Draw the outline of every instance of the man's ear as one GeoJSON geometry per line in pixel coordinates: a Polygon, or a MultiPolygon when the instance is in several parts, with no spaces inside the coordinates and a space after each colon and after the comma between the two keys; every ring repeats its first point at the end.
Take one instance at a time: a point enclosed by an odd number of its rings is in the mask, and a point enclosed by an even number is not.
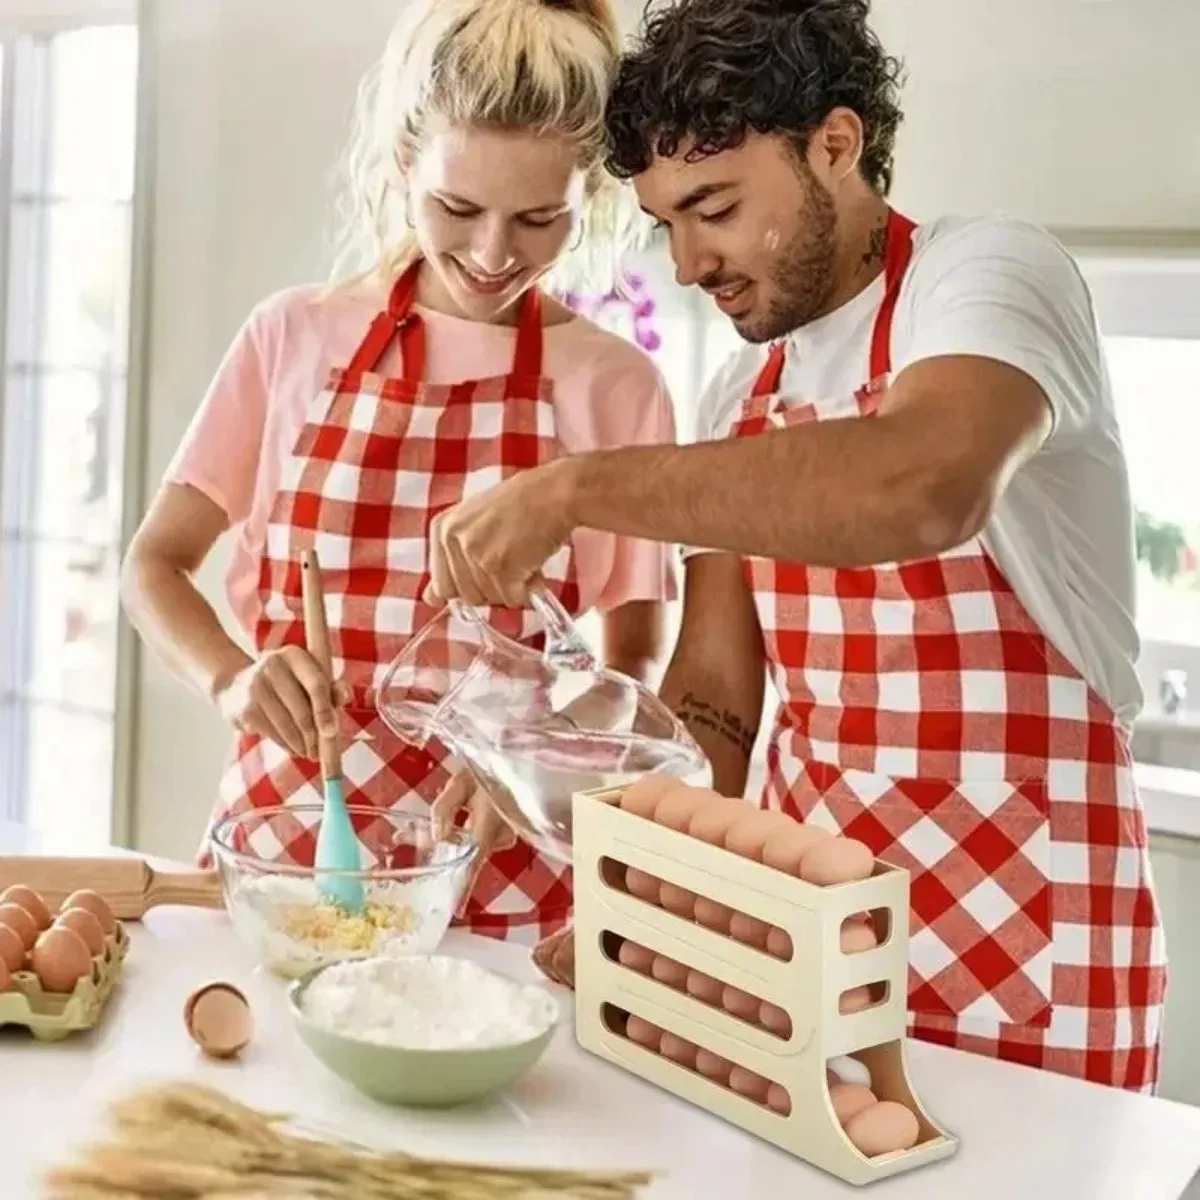
{"type": "Polygon", "coordinates": [[[856,171],[861,160],[864,143],[864,128],[859,115],[847,107],[839,107],[832,110],[821,125],[809,139],[808,152],[809,165],[820,180],[831,190],[841,184],[856,171]]]}

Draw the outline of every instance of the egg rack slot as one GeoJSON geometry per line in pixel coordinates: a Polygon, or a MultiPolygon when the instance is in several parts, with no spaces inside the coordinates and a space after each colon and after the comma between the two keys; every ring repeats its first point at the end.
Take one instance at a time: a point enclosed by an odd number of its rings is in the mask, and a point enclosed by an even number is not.
{"type": "Polygon", "coordinates": [[[109,998],[121,975],[129,946],[129,938],[122,924],[117,922],[113,933],[107,936],[104,953],[95,957],[90,971],[81,977],[70,992],[51,992],[45,989],[32,969],[21,969],[11,975],[12,988],[0,994],[0,1026],[22,1026],[28,1028],[39,1041],[51,1042],[61,1040],[74,1033],[92,1028],[99,1022],[109,998]]]}
{"type": "Polygon", "coordinates": [[[958,1140],[934,1123],[914,1095],[905,1064],[909,896],[909,873],[877,861],[871,876],[852,883],[817,886],[620,808],[619,788],[576,793],[573,808],[576,1033],[580,1046],[853,1185],[860,1186],[947,1158],[957,1150],[958,1140]],[[869,1070],[874,1099],[903,1105],[916,1117],[917,1133],[911,1148],[867,1156],[849,1137],[835,1110],[827,1068],[830,1061],[849,1055],[869,1070]],[[790,958],[772,954],[631,894],[621,883],[631,868],[787,934],[790,958]],[[857,953],[843,952],[844,937],[866,913],[881,932],[878,945],[857,953]],[[758,1001],[761,1016],[755,1024],[728,1011],[731,1000],[758,1001]],[[704,998],[698,979],[724,985],[724,1004],[704,998]],[[645,965],[657,955],[654,975],[645,965]],[[734,1074],[721,1076],[721,1062],[734,1074]]]}

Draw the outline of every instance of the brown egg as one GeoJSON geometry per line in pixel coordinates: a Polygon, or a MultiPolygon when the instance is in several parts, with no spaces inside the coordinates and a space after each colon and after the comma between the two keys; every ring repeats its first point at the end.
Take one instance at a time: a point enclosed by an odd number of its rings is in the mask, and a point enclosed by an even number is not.
{"type": "Polygon", "coordinates": [[[241,991],[232,984],[217,982],[200,987],[187,998],[184,1009],[184,1023],[191,1037],[207,1056],[219,1059],[234,1058],[249,1042],[253,1034],[254,1023],[250,1006],[241,991]]]}
{"type": "Polygon", "coordinates": [[[869,1007],[871,1003],[871,992],[869,986],[863,985],[842,993],[839,1000],[839,1011],[843,1014],[855,1013],[869,1007]]]}
{"type": "Polygon", "coordinates": [[[829,1097],[835,1114],[840,1124],[844,1126],[857,1115],[877,1103],[877,1098],[871,1090],[860,1084],[838,1081],[828,1085],[829,1097]]]}
{"type": "Polygon", "coordinates": [[[38,937],[39,930],[33,917],[22,907],[14,903],[7,903],[0,906],[0,925],[4,925],[11,929],[21,940],[24,950],[28,951],[32,949],[38,937]]]}
{"type": "Polygon", "coordinates": [[[731,1015],[754,1024],[758,1023],[761,1001],[755,996],[731,985],[725,985],[722,997],[722,1005],[731,1015]]]}
{"type": "Polygon", "coordinates": [[[744,913],[734,912],[731,917],[729,931],[731,936],[740,942],[761,950],[765,950],[770,926],[765,922],[744,913]]]}
{"type": "Polygon", "coordinates": [[[783,930],[772,926],[767,932],[766,946],[767,952],[773,956],[784,961],[790,961],[793,950],[790,935],[783,930]]]}
{"type": "Polygon", "coordinates": [[[6,964],[0,960],[0,994],[9,991],[13,986],[13,982],[12,976],[6,964]]]}
{"type": "Polygon", "coordinates": [[[673,989],[683,990],[689,972],[687,967],[663,955],[655,955],[654,961],[651,966],[651,974],[654,979],[673,989]]]}
{"type": "Polygon", "coordinates": [[[640,1045],[655,1051],[659,1050],[663,1033],[661,1029],[639,1017],[631,1015],[628,1019],[626,1027],[626,1033],[629,1039],[640,1045]]]}
{"type": "Polygon", "coordinates": [[[743,815],[741,820],[729,830],[724,841],[725,848],[735,854],[756,861],[760,861],[766,842],[778,833],[777,824],[773,818],[776,814],[751,809],[743,815]]]}
{"type": "Polygon", "coordinates": [[[49,909],[41,895],[32,889],[21,885],[13,885],[0,894],[0,904],[12,903],[24,908],[34,920],[39,932],[49,927],[52,922],[52,916],[49,909]]]}
{"type": "Polygon", "coordinates": [[[673,777],[660,775],[648,775],[625,788],[620,797],[620,805],[623,810],[645,818],[652,818],[659,801],[671,790],[679,786],[679,780],[673,777]]]}
{"type": "Polygon", "coordinates": [[[90,954],[94,957],[102,956],[106,948],[105,936],[100,922],[92,912],[82,908],[72,908],[62,912],[53,924],[70,929],[80,936],[87,946],[90,954]]]}
{"type": "Polygon", "coordinates": [[[78,934],[67,928],[53,926],[38,936],[31,957],[32,968],[44,990],[53,993],[69,993],[74,990],[79,980],[91,973],[93,965],[92,957],[85,942],[78,934]]]}
{"type": "Polygon", "coordinates": [[[641,974],[649,974],[653,962],[655,957],[654,952],[633,942],[625,941],[617,952],[620,964],[641,974]]]}
{"type": "Polygon", "coordinates": [[[768,1089],[767,1102],[770,1108],[781,1115],[785,1116],[790,1115],[791,1111],[790,1095],[784,1087],[778,1084],[772,1083],[768,1089]]]}
{"type": "Polygon", "coordinates": [[[800,878],[800,867],[804,855],[816,845],[832,836],[825,830],[790,820],[789,827],[781,830],[764,845],[762,860],[765,866],[800,878]]]}
{"type": "Polygon", "coordinates": [[[704,802],[697,806],[688,825],[688,832],[690,836],[714,845],[723,846],[725,837],[731,828],[739,822],[749,806],[743,801],[732,800],[717,796],[713,793],[713,799],[704,802]]]}
{"type": "Polygon", "coordinates": [[[685,983],[685,989],[689,995],[705,1003],[721,1008],[724,989],[725,985],[721,981],[696,970],[692,969],[688,973],[685,983]]]}
{"type": "Polygon", "coordinates": [[[9,972],[16,972],[22,969],[25,960],[26,950],[23,941],[16,931],[5,925],[0,925],[0,960],[9,972]]]}
{"type": "Polygon", "coordinates": [[[664,882],[660,887],[658,903],[661,907],[674,914],[689,920],[693,919],[696,896],[692,892],[669,883],[664,882]]]}
{"type": "Polygon", "coordinates": [[[871,1157],[908,1149],[915,1145],[919,1136],[919,1126],[916,1116],[904,1105],[889,1101],[881,1101],[859,1112],[845,1122],[845,1133],[863,1154],[871,1157]]]}
{"type": "Polygon", "coordinates": [[[733,914],[731,909],[704,896],[697,896],[694,905],[694,920],[703,926],[716,932],[727,935],[730,930],[730,924],[733,914]]]}
{"type": "Polygon", "coordinates": [[[763,1077],[740,1066],[734,1065],[731,1071],[729,1081],[730,1088],[740,1094],[759,1103],[766,1103],[770,1087],[770,1081],[763,1077]]]}
{"type": "Polygon", "coordinates": [[[763,1002],[760,1007],[759,1022],[770,1032],[782,1038],[786,1039],[791,1036],[792,1024],[790,1017],[786,1010],[768,1002],[763,1002]]]}
{"type": "Polygon", "coordinates": [[[858,918],[848,918],[842,925],[840,936],[841,951],[845,954],[859,953],[876,947],[877,940],[868,922],[858,918]]]}
{"type": "Polygon", "coordinates": [[[691,1068],[695,1066],[697,1051],[697,1046],[670,1032],[665,1032],[662,1037],[660,1047],[660,1053],[665,1057],[681,1065],[691,1068]]]}
{"type": "Polygon", "coordinates": [[[84,908],[93,913],[98,919],[106,937],[115,934],[116,921],[109,904],[96,892],[85,889],[77,891],[65,900],[60,909],[60,913],[76,907],[84,908]]]}
{"type": "Polygon", "coordinates": [[[697,798],[693,789],[681,783],[661,798],[654,812],[654,820],[656,824],[681,832],[686,831],[694,814],[703,801],[697,798]]]}
{"type": "Polygon", "coordinates": [[[696,1070],[706,1077],[722,1085],[728,1084],[733,1065],[727,1060],[705,1049],[699,1049],[696,1058],[696,1070]]]}
{"type": "Polygon", "coordinates": [[[875,865],[874,856],[865,844],[855,839],[839,837],[832,837],[811,848],[804,856],[801,867],[801,878],[810,883],[820,886],[830,886],[867,879],[872,873],[875,865]]]}
{"type": "Polygon", "coordinates": [[[652,904],[658,904],[660,890],[660,883],[657,878],[645,872],[633,867],[628,867],[626,874],[626,886],[630,894],[637,898],[652,904]]]}

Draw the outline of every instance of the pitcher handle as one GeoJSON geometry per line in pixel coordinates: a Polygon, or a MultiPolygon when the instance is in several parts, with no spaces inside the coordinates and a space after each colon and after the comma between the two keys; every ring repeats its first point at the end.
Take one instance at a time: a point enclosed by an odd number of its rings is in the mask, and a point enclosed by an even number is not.
{"type": "MultiPolygon", "coordinates": [[[[585,671],[596,670],[597,662],[591,648],[578,631],[569,615],[552,592],[543,585],[530,591],[530,604],[542,619],[547,635],[542,657],[547,663],[573,670],[585,671]]],[[[461,617],[481,625],[485,622],[478,610],[464,601],[455,599],[450,604],[461,617]]]]}
{"type": "Polygon", "coordinates": [[[533,607],[542,619],[546,630],[546,642],[543,654],[544,661],[579,671],[594,670],[597,664],[591,648],[581,635],[568,614],[556,597],[544,585],[531,591],[530,598],[533,607]]]}

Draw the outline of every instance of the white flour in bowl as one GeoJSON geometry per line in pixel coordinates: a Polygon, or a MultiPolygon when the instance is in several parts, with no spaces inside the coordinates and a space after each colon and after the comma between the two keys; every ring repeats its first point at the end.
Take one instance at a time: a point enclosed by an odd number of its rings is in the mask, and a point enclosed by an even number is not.
{"type": "Polygon", "coordinates": [[[475,1049],[523,1043],[533,1039],[555,1023],[559,1014],[558,1004],[550,994],[537,985],[521,985],[469,961],[442,955],[420,955],[401,958],[369,959],[339,963],[324,970],[306,986],[302,1001],[303,1012],[315,1023],[333,1033],[382,1045],[415,1049],[475,1049]]]}

